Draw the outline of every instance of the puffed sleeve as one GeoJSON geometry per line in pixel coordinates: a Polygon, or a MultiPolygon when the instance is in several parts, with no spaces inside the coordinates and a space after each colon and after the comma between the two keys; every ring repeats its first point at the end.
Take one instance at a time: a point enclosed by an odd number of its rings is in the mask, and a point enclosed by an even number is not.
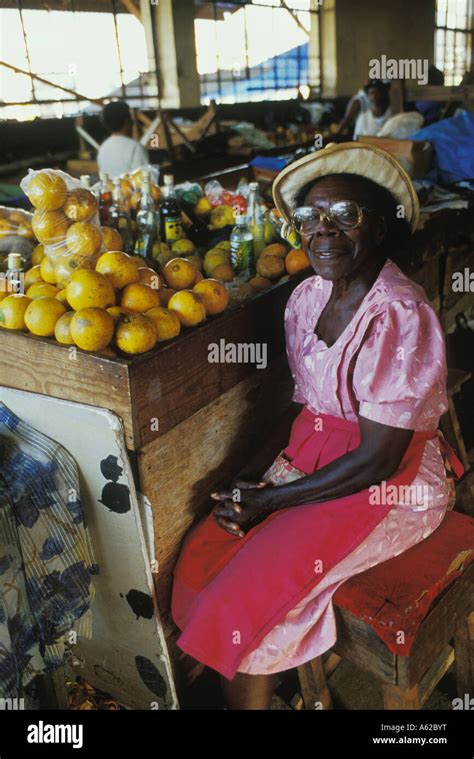
{"type": "Polygon", "coordinates": [[[353,389],[359,405],[359,415],[370,420],[398,428],[421,430],[436,429],[440,416],[447,410],[445,340],[440,324],[433,309],[427,303],[414,301],[394,301],[389,303],[381,314],[375,316],[357,355],[353,373],[353,389]]]}

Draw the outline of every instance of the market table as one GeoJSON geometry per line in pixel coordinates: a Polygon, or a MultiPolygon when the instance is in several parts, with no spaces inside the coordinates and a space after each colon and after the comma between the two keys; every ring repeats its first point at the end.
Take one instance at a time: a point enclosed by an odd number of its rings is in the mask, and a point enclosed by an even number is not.
{"type": "MultiPolygon", "coordinates": [[[[51,340],[4,330],[1,334],[0,386],[111,410],[122,420],[124,437],[137,492],[150,503],[153,517],[154,553],[151,560],[159,616],[172,662],[176,662],[181,653],[174,643],[178,631],[169,615],[172,573],[182,538],[191,525],[211,509],[209,493],[229,483],[264,437],[264,431],[275,422],[278,410],[288,405],[291,395],[291,379],[284,355],[283,313],[291,290],[306,276],[307,272],[283,280],[271,289],[228,307],[227,311],[196,328],[184,330],[179,337],[145,354],[129,359],[107,357],[60,345],[51,340]],[[237,363],[209,362],[209,347],[224,345],[240,346],[266,345],[268,365],[261,369],[244,354],[237,363]]],[[[98,541],[108,540],[106,535],[96,535],[98,541]]]]}

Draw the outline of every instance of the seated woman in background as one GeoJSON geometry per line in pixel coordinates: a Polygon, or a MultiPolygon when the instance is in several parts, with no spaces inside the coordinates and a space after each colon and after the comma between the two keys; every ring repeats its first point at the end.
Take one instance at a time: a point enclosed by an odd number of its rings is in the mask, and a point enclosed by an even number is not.
{"type": "Polygon", "coordinates": [[[379,80],[368,80],[370,81],[352,97],[347,106],[344,118],[338,128],[338,134],[342,134],[348,131],[354,123],[353,139],[356,140],[361,135],[375,136],[392,115],[392,111],[390,107],[389,89],[385,83],[379,80]]]}
{"type": "Polygon", "coordinates": [[[273,192],[277,208],[298,231],[315,273],[296,286],[286,306],[285,324],[288,361],[294,380],[294,410],[284,429],[268,442],[270,468],[249,461],[245,479],[212,496],[217,502],[213,512],[187,534],[175,571],[172,602],[172,617],[182,632],[176,644],[191,656],[221,673],[226,705],[232,709],[269,709],[278,672],[299,666],[333,647],[337,635],[331,597],[345,580],[404,551],[430,535],[440,525],[453,496],[452,480],[447,477],[448,460],[459,474],[463,469],[437,430],[439,418],[447,409],[444,334],[422,288],[406,277],[389,256],[404,246],[418,219],[418,200],[409,176],[391,155],[365,144],[343,143],[304,157],[285,168],[275,180],[273,192]],[[370,496],[391,491],[390,486],[397,487],[397,505],[370,496]]]}

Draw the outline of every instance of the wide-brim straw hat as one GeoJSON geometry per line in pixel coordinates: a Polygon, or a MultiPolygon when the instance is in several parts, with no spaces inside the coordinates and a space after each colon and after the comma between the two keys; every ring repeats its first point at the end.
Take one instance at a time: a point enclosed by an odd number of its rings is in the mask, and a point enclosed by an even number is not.
{"type": "Polygon", "coordinates": [[[291,214],[295,207],[295,199],[302,188],[315,179],[332,174],[351,173],[367,178],[390,191],[404,210],[404,217],[410,226],[412,233],[416,229],[419,217],[419,204],[417,194],[411,179],[403,167],[391,154],[380,148],[365,143],[350,142],[346,143],[332,144],[291,163],[278,174],[273,183],[273,196],[276,207],[286,222],[290,223],[291,214]]]}

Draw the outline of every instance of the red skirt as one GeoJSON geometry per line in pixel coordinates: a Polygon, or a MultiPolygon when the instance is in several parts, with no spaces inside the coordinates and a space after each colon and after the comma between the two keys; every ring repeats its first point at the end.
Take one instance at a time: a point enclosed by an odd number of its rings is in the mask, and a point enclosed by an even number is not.
{"type": "MultiPolygon", "coordinates": [[[[357,548],[394,505],[371,505],[369,488],[351,495],[328,501],[285,508],[271,515],[241,538],[228,534],[218,526],[212,513],[196,525],[186,536],[174,573],[171,611],[173,619],[182,632],[177,641],[179,648],[232,680],[242,660],[324,576],[326,572],[357,548]]],[[[357,423],[321,414],[316,417],[306,406],[293,423],[289,443],[284,452],[296,468],[308,475],[359,446],[359,427],[357,423]],[[322,425],[315,425],[316,419],[322,420],[322,425]]],[[[427,439],[438,436],[435,431],[415,432],[396,474],[387,481],[387,485],[410,485],[417,474],[427,439]]]]}

